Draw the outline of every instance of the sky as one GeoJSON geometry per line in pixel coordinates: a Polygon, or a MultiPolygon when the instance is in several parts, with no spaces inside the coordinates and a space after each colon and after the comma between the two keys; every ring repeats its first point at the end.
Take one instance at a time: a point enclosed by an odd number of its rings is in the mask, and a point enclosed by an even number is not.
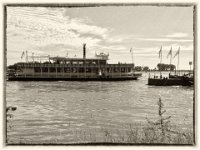
{"type": "MultiPolygon", "coordinates": [[[[41,56],[45,55],[56,56],[60,56],[65,57],[68,53],[68,57],[83,57],[82,44],[86,42],[86,57],[90,58],[94,57],[95,53],[101,53],[99,52],[109,53],[109,59],[108,63],[132,63],[132,57],[130,51],[131,47],[133,51],[133,60],[136,66],[148,66],[153,69],[155,68],[160,61],[158,53],[162,45],[162,63],[166,63],[169,64],[170,60],[167,55],[172,46],[172,64],[177,65],[178,57],[173,58],[179,47],[180,47],[180,57],[179,69],[189,69],[189,61],[193,61],[194,48],[193,45],[193,7],[181,7],[175,6],[171,7],[165,6],[152,6],[111,6],[89,7],[75,7],[71,8],[67,7],[15,7],[7,6],[7,26],[6,30],[7,46],[7,65],[25,61],[25,57],[21,59],[22,52],[28,50],[28,55],[41,56]]],[[[29,62],[33,59],[29,58],[29,62]]]]}

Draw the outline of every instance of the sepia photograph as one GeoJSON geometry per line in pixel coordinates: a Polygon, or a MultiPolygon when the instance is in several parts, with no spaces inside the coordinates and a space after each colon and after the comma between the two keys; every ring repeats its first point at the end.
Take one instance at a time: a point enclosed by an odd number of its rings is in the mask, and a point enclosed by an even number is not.
{"type": "Polygon", "coordinates": [[[10,3],[4,5],[4,67],[5,98],[4,102],[5,112],[5,145],[14,145],[172,145],[195,146],[195,107],[196,99],[195,95],[196,49],[196,4],[155,4],[113,3],[108,4],[100,3],[30,4],[14,4],[10,3]]]}

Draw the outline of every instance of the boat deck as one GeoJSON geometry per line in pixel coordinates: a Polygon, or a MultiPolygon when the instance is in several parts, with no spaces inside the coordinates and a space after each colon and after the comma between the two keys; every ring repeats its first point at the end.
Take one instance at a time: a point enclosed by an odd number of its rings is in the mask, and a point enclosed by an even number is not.
{"type": "Polygon", "coordinates": [[[42,77],[36,77],[38,78],[32,77],[12,77],[14,78],[10,77],[9,80],[10,81],[119,81],[132,80],[136,80],[139,78],[135,76],[130,76],[132,77],[125,77],[121,78],[119,77],[111,78],[105,77],[89,78],[61,78],[63,77],[58,78],[42,77]]]}

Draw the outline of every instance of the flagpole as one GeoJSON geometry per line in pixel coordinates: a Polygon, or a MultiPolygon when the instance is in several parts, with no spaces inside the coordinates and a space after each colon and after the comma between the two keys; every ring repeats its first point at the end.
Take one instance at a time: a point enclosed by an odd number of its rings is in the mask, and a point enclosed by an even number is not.
{"type": "MultiPolygon", "coordinates": [[[[161,49],[161,54],[160,63],[162,63],[162,51],[161,49]]],[[[161,48],[162,50],[162,47],[161,48]]]]}
{"type": "Polygon", "coordinates": [[[133,51],[131,47],[131,51],[130,49],[131,53],[132,59],[132,71],[134,71],[134,66],[133,62],[134,64],[133,59],[133,51]]]}
{"type": "MultiPolygon", "coordinates": [[[[180,48],[179,46],[178,54],[178,58],[177,67],[177,71],[179,68],[179,58],[180,52],[180,48]]],[[[179,73],[180,75],[180,70],[179,73]]]]}
{"type": "Polygon", "coordinates": [[[32,58],[34,63],[34,53],[32,53],[32,58]]]}
{"type": "Polygon", "coordinates": [[[28,53],[26,49],[26,62],[28,62],[28,53]]]}
{"type": "Polygon", "coordinates": [[[133,49],[132,52],[132,63],[134,69],[134,65],[133,56],[133,49]]]}
{"type": "Polygon", "coordinates": [[[171,73],[171,67],[172,55],[172,48],[171,46],[171,51],[170,64],[170,75],[171,73]]]}
{"type": "MultiPolygon", "coordinates": [[[[161,45],[160,56],[160,65],[162,62],[162,47],[161,45]]],[[[161,67],[160,69],[160,77],[161,75],[161,67]]]]}

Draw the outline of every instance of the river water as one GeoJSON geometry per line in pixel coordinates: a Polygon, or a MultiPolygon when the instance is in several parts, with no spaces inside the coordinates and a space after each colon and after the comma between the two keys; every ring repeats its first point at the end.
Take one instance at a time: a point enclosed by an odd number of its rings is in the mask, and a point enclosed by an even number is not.
{"type": "Polygon", "coordinates": [[[66,81],[48,82],[6,82],[6,100],[7,106],[16,106],[18,110],[11,112],[13,115],[8,124],[10,127],[7,128],[7,141],[11,144],[18,144],[23,143],[27,144],[56,143],[62,143],[60,144],[81,142],[81,138],[77,135],[85,135],[86,133],[90,133],[90,140],[87,141],[91,143],[93,138],[95,135],[95,142],[101,142],[100,132],[104,129],[112,129],[124,130],[130,123],[135,127],[140,127],[147,123],[147,118],[154,121],[158,116],[158,108],[157,103],[160,96],[166,110],[166,115],[171,115],[171,123],[183,129],[193,129],[193,99],[194,91],[193,87],[174,86],[164,87],[146,86],[148,74],[143,74],[142,78],[136,81],[101,82],[70,82],[66,81]]]}

